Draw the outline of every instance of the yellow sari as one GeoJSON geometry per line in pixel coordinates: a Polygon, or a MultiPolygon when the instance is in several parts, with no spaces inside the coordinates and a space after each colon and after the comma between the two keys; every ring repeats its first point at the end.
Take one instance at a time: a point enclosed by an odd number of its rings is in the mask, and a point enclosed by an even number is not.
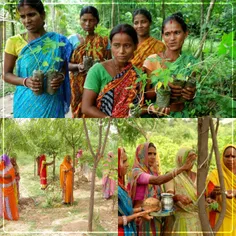
{"type": "MultiPolygon", "coordinates": [[[[225,235],[225,234],[229,236],[236,236],[236,199],[235,197],[231,199],[226,198],[226,211],[224,219],[222,224],[217,234],[217,236],[225,235]]],[[[224,165],[223,160],[223,154],[228,147],[233,147],[236,149],[236,145],[227,145],[224,149],[222,154],[221,163],[223,171],[224,181],[226,191],[227,190],[236,189],[236,175],[232,172],[224,165]]],[[[211,183],[215,186],[219,186],[220,184],[217,169],[216,169],[212,171],[208,177],[208,190],[210,185],[211,183]]],[[[209,218],[211,223],[215,224],[217,221],[220,213],[211,211],[209,214],[209,218]]],[[[217,202],[218,202],[220,206],[222,201],[221,197],[217,197],[217,202]]]]}

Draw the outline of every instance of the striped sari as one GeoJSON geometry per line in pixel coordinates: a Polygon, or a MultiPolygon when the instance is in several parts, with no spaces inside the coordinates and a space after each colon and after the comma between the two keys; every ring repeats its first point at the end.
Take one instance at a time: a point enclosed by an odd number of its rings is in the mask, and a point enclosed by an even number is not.
{"type": "Polygon", "coordinates": [[[123,71],[116,75],[102,90],[99,94],[97,100],[97,106],[101,111],[110,116],[117,118],[125,118],[129,116],[129,105],[133,103],[138,103],[139,97],[138,99],[140,86],[136,81],[137,79],[137,74],[130,62],[123,70],[123,71]]]}
{"type": "Polygon", "coordinates": [[[134,57],[131,61],[131,63],[135,66],[139,68],[142,68],[144,62],[147,57],[152,54],[158,53],[164,51],[165,47],[165,46],[161,41],[156,39],[152,37],[150,37],[146,39],[146,40],[139,44],[137,49],[134,53],[134,57]]]}
{"type": "Polygon", "coordinates": [[[8,220],[18,220],[19,216],[17,204],[16,187],[15,174],[14,169],[11,163],[7,165],[2,160],[0,163],[0,212],[0,216],[3,217],[8,220]],[[3,178],[6,174],[11,176],[11,178],[7,179],[3,178]]]}
{"type": "MultiPolygon", "coordinates": [[[[74,51],[71,57],[71,58],[70,62],[76,64],[83,63],[83,56],[89,56],[96,60],[103,61],[106,59],[110,59],[108,57],[109,50],[107,50],[108,42],[108,38],[106,37],[102,37],[96,34],[94,38],[90,39],[87,36],[84,43],[83,41],[74,51]],[[89,46],[90,44],[89,49],[88,48],[88,44],[89,46]]],[[[70,75],[70,81],[72,93],[71,104],[72,113],[72,117],[75,118],[82,117],[81,109],[82,101],[83,88],[87,72],[83,71],[85,72],[80,73],[76,72],[71,72],[70,75]]]]}
{"type": "MultiPolygon", "coordinates": [[[[65,79],[61,86],[53,96],[44,92],[41,96],[36,96],[31,89],[23,86],[16,86],[13,103],[13,114],[14,118],[64,118],[66,113],[69,111],[70,99],[70,89],[68,68],[68,63],[71,52],[71,46],[67,38],[59,34],[53,32],[49,32],[38,38],[32,41],[23,48],[19,55],[16,65],[16,75],[23,78],[32,77],[34,69],[35,70],[41,69],[45,73],[51,69],[61,71],[63,66],[66,66],[65,79]],[[49,39],[55,41],[55,43],[62,43],[54,47],[50,46],[49,39]],[[58,61],[58,57],[63,61],[58,61]]],[[[45,82],[44,85],[46,90],[46,78],[44,78],[45,82]]]]}

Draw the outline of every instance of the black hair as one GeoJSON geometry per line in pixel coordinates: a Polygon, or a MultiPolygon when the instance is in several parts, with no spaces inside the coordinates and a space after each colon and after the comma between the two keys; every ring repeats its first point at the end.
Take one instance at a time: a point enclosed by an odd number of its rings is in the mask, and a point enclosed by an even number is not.
{"type": "Polygon", "coordinates": [[[149,143],[148,148],[153,147],[156,149],[156,147],[153,143],[149,143]]]}
{"type": "Polygon", "coordinates": [[[142,9],[138,9],[133,12],[132,16],[133,18],[132,17],[132,22],[134,22],[134,20],[135,16],[141,14],[139,15],[144,15],[148,20],[151,24],[152,22],[152,18],[151,14],[148,10],[144,9],[140,8],[142,9]]]}
{"type": "Polygon", "coordinates": [[[139,44],[138,43],[138,38],[137,34],[135,30],[131,25],[127,24],[120,24],[116,26],[111,30],[109,38],[111,42],[115,34],[120,33],[125,33],[131,37],[135,45],[139,44]]]}
{"type": "Polygon", "coordinates": [[[35,9],[40,15],[45,15],[45,11],[43,3],[42,4],[41,0],[20,0],[17,6],[17,10],[19,11],[21,7],[26,6],[26,5],[31,7],[35,9]]]}
{"type": "Polygon", "coordinates": [[[83,7],[81,10],[80,14],[80,18],[85,14],[93,14],[91,15],[97,19],[97,23],[99,23],[99,15],[98,11],[95,7],[91,6],[85,6],[87,7],[83,7]]]}
{"type": "Polygon", "coordinates": [[[183,18],[183,16],[181,12],[176,12],[178,13],[175,13],[165,19],[162,24],[162,35],[164,32],[164,28],[166,24],[167,23],[172,20],[176,21],[177,22],[181,25],[183,31],[186,33],[188,30],[187,24],[185,22],[183,18]]]}

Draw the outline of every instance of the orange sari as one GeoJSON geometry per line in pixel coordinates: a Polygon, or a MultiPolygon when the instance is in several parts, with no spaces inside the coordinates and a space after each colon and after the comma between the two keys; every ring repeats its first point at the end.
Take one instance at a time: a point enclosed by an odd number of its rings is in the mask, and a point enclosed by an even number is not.
{"type": "Polygon", "coordinates": [[[60,185],[62,189],[62,197],[64,202],[67,203],[72,203],[73,201],[73,191],[72,187],[73,177],[73,168],[70,162],[67,161],[67,156],[65,156],[63,161],[61,165],[60,166],[60,185]]]}
{"type": "Polygon", "coordinates": [[[3,160],[0,163],[0,187],[1,185],[0,194],[0,213],[1,217],[3,217],[8,220],[18,220],[19,216],[17,204],[17,198],[15,192],[16,185],[15,178],[15,173],[12,164],[10,164],[6,166],[3,160]],[[11,176],[11,178],[7,179],[3,178],[6,174],[11,176]]]}
{"type": "Polygon", "coordinates": [[[146,39],[146,40],[139,44],[137,49],[134,53],[134,57],[131,61],[131,63],[135,66],[141,69],[146,58],[152,54],[156,54],[165,50],[165,46],[161,41],[156,39],[152,37],[150,37],[146,39]]]}
{"type": "MultiPolygon", "coordinates": [[[[82,41],[80,44],[74,51],[71,58],[71,63],[77,63],[75,64],[83,63],[83,56],[89,56],[96,60],[103,61],[110,58],[108,58],[108,54],[109,50],[107,50],[108,42],[108,38],[106,37],[102,37],[96,34],[94,38],[90,39],[87,36],[83,43],[82,41]]],[[[81,109],[82,101],[83,88],[87,72],[77,73],[79,72],[70,72],[70,78],[71,90],[72,94],[71,101],[72,116],[73,118],[77,118],[82,117],[81,109]]]]}

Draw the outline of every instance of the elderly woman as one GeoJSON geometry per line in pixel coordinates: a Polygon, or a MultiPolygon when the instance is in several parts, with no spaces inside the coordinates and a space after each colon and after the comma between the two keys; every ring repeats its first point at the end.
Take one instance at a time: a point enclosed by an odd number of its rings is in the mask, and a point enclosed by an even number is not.
{"type": "MultiPolygon", "coordinates": [[[[236,234],[236,195],[236,146],[229,144],[223,150],[222,158],[221,163],[223,171],[224,182],[226,191],[226,213],[222,224],[216,236],[226,235],[224,234],[235,236],[236,234]]],[[[208,177],[208,189],[207,187],[208,196],[219,204],[219,209],[213,210],[209,213],[209,218],[211,226],[214,227],[219,215],[219,210],[221,206],[222,202],[221,194],[220,189],[220,185],[218,173],[217,168],[210,173],[208,177]]]]}
{"type": "MultiPolygon", "coordinates": [[[[194,232],[194,235],[203,235],[201,227],[201,223],[198,214],[198,208],[197,201],[198,197],[197,194],[196,177],[196,173],[191,170],[194,164],[193,161],[191,169],[184,171],[169,182],[165,184],[166,188],[166,192],[173,193],[174,195],[175,209],[176,209],[174,218],[174,222],[173,222],[167,220],[165,226],[165,236],[169,233],[176,235],[178,232],[182,235],[186,235],[190,234],[194,232]],[[169,226],[173,223],[172,227],[169,226]]],[[[189,154],[195,155],[196,159],[196,155],[195,151],[190,148],[182,148],[177,152],[176,159],[176,167],[178,168],[182,166],[186,161],[189,154]]]]}
{"type": "Polygon", "coordinates": [[[126,153],[124,148],[118,148],[118,235],[121,236],[125,235],[126,236],[133,236],[137,235],[135,220],[140,217],[145,217],[148,221],[152,218],[147,214],[149,213],[156,210],[155,208],[145,209],[141,207],[137,208],[133,208],[132,201],[125,186],[125,182],[124,179],[127,172],[128,166],[128,161],[126,153]]]}
{"type": "MultiPolygon", "coordinates": [[[[189,153],[187,156],[186,162],[182,165],[175,169],[171,172],[164,175],[158,175],[157,163],[156,154],[157,154],[155,145],[152,143],[145,143],[139,145],[136,150],[136,154],[134,164],[132,170],[132,174],[128,184],[128,189],[130,190],[130,194],[134,204],[134,208],[142,207],[144,200],[149,197],[160,198],[161,190],[160,185],[165,183],[169,181],[175,177],[183,172],[192,169],[192,163],[195,159],[195,154],[189,153]]],[[[139,235],[156,235],[160,234],[161,230],[161,222],[158,218],[154,218],[154,219],[150,221],[142,220],[139,223],[139,235]]]]}
{"type": "Polygon", "coordinates": [[[8,220],[18,220],[19,218],[18,208],[17,203],[17,198],[15,192],[16,185],[15,178],[15,172],[10,160],[10,158],[5,154],[4,153],[1,157],[0,164],[0,188],[1,186],[0,193],[0,213],[1,217],[3,217],[8,220]]]}
{"type": "Polygon", "coordinates": [[[74,169],[71,162],[71,157],[70,155],[66,155],[64,158],[64,159],[60,166],[60,184],[62,191],[63,204],[68,204],[73,203],[73,186],[72,188],[73,182],[73,173],[74,169]]]}

